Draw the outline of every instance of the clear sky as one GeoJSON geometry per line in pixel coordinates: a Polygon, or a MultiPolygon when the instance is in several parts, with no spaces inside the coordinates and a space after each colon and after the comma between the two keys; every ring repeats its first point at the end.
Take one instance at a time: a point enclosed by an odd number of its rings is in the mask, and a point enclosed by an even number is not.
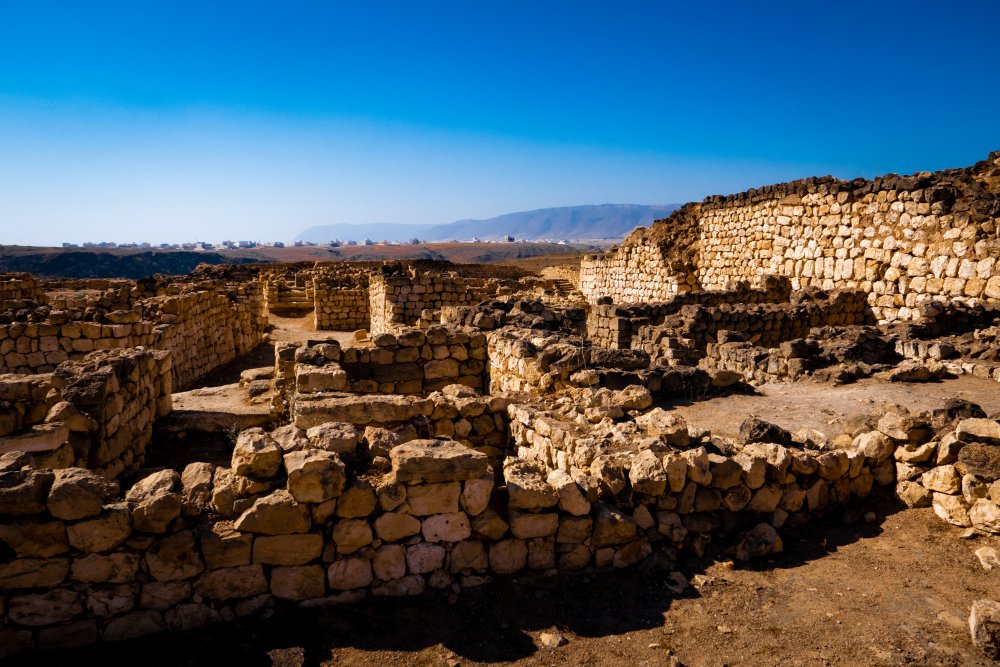
{"type": "Polygon", "coordinates": [[[627,2],[472,0],[457,2],[311,2],[199,1],[57,2],[0,0],[0,243],[290,239],[308,226],[337,222],[441,223],[542,207],[592,203],[677,203],[792,178],[831,173],[841,178],[965,166],[1000,148],[1000,2],[627,2]]]}

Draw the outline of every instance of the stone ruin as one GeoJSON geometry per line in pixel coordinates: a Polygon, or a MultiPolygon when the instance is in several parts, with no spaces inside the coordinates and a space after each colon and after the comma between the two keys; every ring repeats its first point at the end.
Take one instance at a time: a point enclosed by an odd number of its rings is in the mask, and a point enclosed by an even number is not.
{"type": "MultiPolygon", "coordinates": [[[[880,411],[832,436],[810,429],[790,431],[747,414],[736,439],[691,427],[669,406],[779,382],[853,383],[863,379],[917,383],[963,374],[1000,382],[1000,267],[996,266],[1000,204],[1000,153],[968,169],[848,182],[815,178],[691,204],[603,255],[586,256],[579,269],[538,276],[508,267],[419,262],[203,267],[186,277],[128,281],[41,281],[21,273],[0,278],[0,612],[0,656],[119,640],[264,614],[278,605],[313,607],[459,590],[525,572],[596,575],[627,567],[670,571],[685,552],[700,557],[714,544],[731,559],[746,560],[779,552],[784,530],[856,512],[870,493],[892,494],[905,507],[929,506],[945,522],[976,533],[1000,535],[1000,421],[972,403],[954,400],[932,412],[880,411]],[[273,346],[273,366],[243,370],[242,392],[265,412],[259,425],[238,430],[213,462],[172,459],[169,429],[174,396],[262,346],[273,346]],[[312,329],[354,331],[338,340],[269,341],[268,318],[312,316],[312,329]]],[[[990,657],[1000,657],[1000,603],[979,601],[970,616],[973,640],[990,657]]]]}

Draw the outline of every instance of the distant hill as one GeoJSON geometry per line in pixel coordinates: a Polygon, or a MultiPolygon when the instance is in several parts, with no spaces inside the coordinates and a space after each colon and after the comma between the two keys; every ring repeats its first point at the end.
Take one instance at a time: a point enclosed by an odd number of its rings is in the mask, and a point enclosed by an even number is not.
{"type": "Polygon", "coordinates": [[[302,232],[297,238],[304,241],[323,242],[335,239],[362,241],[367,238],[376,241],[407,241],[413,238],[429,241],[466,241],[476,238],[484,240],[497,240],[508,235],[527,240],[546,239],[560,240],[611,239],[623,238],[637,226],[645,226],[672,213],[679,205],[604,204],[551,208],[507,214],[484,220],[463,220],[441,225],[378,224],[363,225],[351,224],[335,224],[312,227],[302,232]]]}

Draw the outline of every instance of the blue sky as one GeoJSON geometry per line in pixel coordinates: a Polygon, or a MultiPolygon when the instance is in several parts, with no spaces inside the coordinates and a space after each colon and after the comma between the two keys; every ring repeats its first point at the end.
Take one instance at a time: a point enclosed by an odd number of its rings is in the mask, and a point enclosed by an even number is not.
{"type": "Polygon", "coordinates": [[[799,177],[830,173],[843,178],[964,166],[1000,148],[1000,82],[996,41],[1000,2],[821,3],[517,2],[30,2],[0,0],[0,244],[95,240],[289,239],[308,226],[336,222],[438,223],[541,207],[591,203],[673,203],[799,177]]]}

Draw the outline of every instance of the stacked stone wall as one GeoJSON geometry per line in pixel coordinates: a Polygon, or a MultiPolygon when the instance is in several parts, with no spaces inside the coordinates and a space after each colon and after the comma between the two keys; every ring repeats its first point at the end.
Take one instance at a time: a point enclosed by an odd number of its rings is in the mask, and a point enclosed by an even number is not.
{"type": "Polygon", "coordinates": [[[367,288],[336,287],[324,285],[317,278],[314,289],[315,308],[314,325],[316,330],[351,331],[370,328],[369,306],[369,297],[367,288]]]}
{"type": "Polygon", "coordinates": [[[38,466],[48,468],[84,467],[110,479],[136,471],[144,461],[146,448],[152,439],[154,420],[171,412],[172,384],[169,352],[134,349],[92,352],[81,360],[64,362],[51,374],[28,376],[9,375],[0,377],[0,395],[9,396],[0,407],[0,421],[4,426],[0,442],[0,454],[26,452],[33,456],[38,466]]]}
{"type": "MultiPolygon", "coordinates": [[[[10,546],[15,558],[0,564],[0,588],[3,592],[1,644],[8,655],[38,648],[62,648],[192,628],[263,612],[275,604],[324,605],[483,585],[492,577],[531,571],[591,572],[626,567],[651,559],[672,564],[681,550],[700,554],[713,535],[750,529],[733,550],[738,559],[780,551],[777,527],[802,524],[869,494],[874,483],[892,484],[891,448],[812,453],[774,445],[750,445],[733,458],[710,454],[702,447],[680,451],[665,447],[566,469],[546,466],[539,459],[508,459],[501,470],[491,470],[486,456],[448,440],[415,440],[393,448],[390,474],[375,478],[354,476],[344,464],[356,453],[339,426],[331,440],[329,428],[314,433],[245,431],[234,449],[232,468],[193,463],[181,475],[167,470],[142,480],[123,496],[74,469],[55,472],[26,468],[24,460],[5,462],[0,539],[10,546]]],[[[512,414],[531,436],[530,455],[542,452],[542,429],[515,409],[512,414]]]]}
{"type": "Polygon", "coordinates": [[[373,276],[369,287],[371,328],[372,333],[390,333],[402,327],[411,327],[422,322],[426,327],[431,321],[428,316],[446,306],[471,306],[481,301],[509,292],[496,280],[489,278],[467,278],[458,276],[411,272],[407,274],[379,275],[373,276]]]}
{"type": "Polygon", "coordinates": [[[767,274],[789,277],[794,288],[859,289],[867,293],[870,307],[880,321],[918,319],[920,304],[930,300],[971,299],[1000,299],[997,222],[1000,211],[1000,152],[973,167],[904,177],[888,176],[871,180],[840,181],[827,176],[771,186],[728,197],[715,196],[647,229],[639,229],[618,249],[603,255],[585,257],[581,266],[581,289],[592,302],[604,295],[624,304],[666,299],[674,291],[684,291],[677,284],[710,290],[723,289],[731,280],[751,280],[767,274]],[[689,225],[694,211],[697,242],[683,248],[683,256],[666,244],[654,242],[657,230],[669,230],[672,226],[689,225]]]}
{"type": "Polygon", "coordinates": [[[39,280],[28,273],[0,273],[0,304],[10,301],[44,301],[44,291],[39,280]]]}
{"type": "Polygon", "coordinates": [[[69,360],[79,359],[95,350],[121,349],[140,346],[169,351],[173,361],[174,387],[184,387],[216,368],[251,350],[261,341],[266,323],[260,291],[254,284],[229,289],[199,288],[183,292],[176,288],[172,294],[133,301],[118,290],[84,296],[71,305],[88,308],[74,310],[53,308],[45,311],[44,320],[33,322],[12,322],[0,324],[0,371],[24,374],[52,372],[57,365],[69,360]],[[116,309],[108,311],[96,308],[102,304],[116,309]]]}

